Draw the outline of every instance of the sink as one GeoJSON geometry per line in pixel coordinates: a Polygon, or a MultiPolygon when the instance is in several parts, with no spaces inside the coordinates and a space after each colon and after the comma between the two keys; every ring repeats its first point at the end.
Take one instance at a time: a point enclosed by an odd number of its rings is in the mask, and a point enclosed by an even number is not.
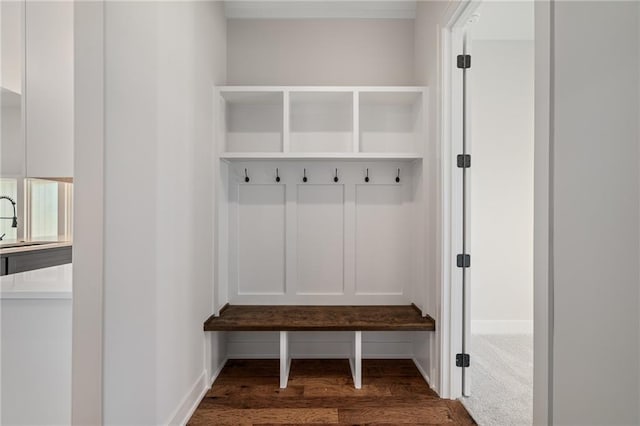
{"type": "Polygon", "coordinates": [[[2,244],[4,243],[0,242],[0,249],[15,248],[26,247],[43,245],[57,243],[57,241],[45,241],[41,242],[27,241],[24,241],[20,242],[8,243],[2,244]]]}

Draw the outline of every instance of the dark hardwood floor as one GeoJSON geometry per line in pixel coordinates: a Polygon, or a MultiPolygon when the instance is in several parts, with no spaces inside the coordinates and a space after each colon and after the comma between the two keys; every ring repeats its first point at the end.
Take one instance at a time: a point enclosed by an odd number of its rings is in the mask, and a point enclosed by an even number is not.
{"type": "Polygon", "coordinates": [[[353,386],[348,360],[293,360],[287,389],[279,389],[279,360],[230,360],[225,367],[191,418],[189,425],[265,425],[304,424],[447,425],[476,425],[460,402],[440,399],[428,386],[411,360],[363,360],[363,387],[357,391],[353,386]]]}

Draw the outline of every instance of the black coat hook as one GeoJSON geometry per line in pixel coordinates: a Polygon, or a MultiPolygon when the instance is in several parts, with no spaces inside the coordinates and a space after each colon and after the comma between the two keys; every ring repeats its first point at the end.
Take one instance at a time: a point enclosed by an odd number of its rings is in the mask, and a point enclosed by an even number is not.
{"type": "Polygon", "coordinates": [[[339,181],[338,174],[338,170],[336,167],[335,171],[335,175],[333,180],[337,183],[339,181]]]}
{"type": "Polygon", "coordinates": [[[306,182],[308,181],[308,179],[306,175],[306,169],[307,168],[303,169],[303,180],[302,178],[303,182],[307,183],[306,182]]]}
{"type": "Polygon", "coordinates": [[[281,178],[280,180],[279,174],[279,170],[280,169],[276,168],[276,182],[280,182],[281,178]]]}
{"type": "Polygon", "coordinates": [[[247,184],[250,180],[249,176],[248,175],[247,169],[246,168],[244,169],[245,173],[245,179],[244,179],[246,183],[247,181],[247,184]]]}
{"type": "Polygon", "coordinates": [[[366,175],[364,180],[368,183],[370,179],[369,178],[369,170],[367,167],[366,171],[366,175]]]}
{"type": "Polygon", "coordinates": [[[400,181],[400,168],[398,168],[397,171],[397,175],[395,179],[396,183],[399,183],[400,181]]]}

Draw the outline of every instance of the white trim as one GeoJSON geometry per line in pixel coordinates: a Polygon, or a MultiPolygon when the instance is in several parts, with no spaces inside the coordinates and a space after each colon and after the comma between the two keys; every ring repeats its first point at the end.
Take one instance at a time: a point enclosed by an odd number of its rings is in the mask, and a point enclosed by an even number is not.
{"type": "Polygon", "coordinates": [[[226,364],[228,360],[226,357],[214,373],[211,379],[207,379],[208,375],[208,371],[205,369],[192,387],[191,391],[187,393],[169,419],[165,424],[172,425],[186,425],[199,405],[213,385],[215,381],[226,364]],[[197,393],[197,396],[192,396],[197,393]]]}
{"type": "MultiPolygon", "coordinates": [[[[442,157],[442,204],[443,214],[442,265],[443,277],[441,294],[443,310],[442,314],[441,381],[441,397],[455,399],[462,396],[462,372],[452,361],[457,353],[461,352],[462,332],[462,278],[456,265],[456,254],[461,252],[462,195],[461,190],[462,176],[453,165],[455,154],[462,150],[461,137],[461,81],[462,77],[453,66],[454,50],[461,51],[462,37],[458,30],[457,20],[453,20],[451,24],[443,30],[442,56],[443,98],[441,147],[442,157]]],[[[462,3],[454,15],[461,16],[461,10],[467,7],[470,3],[462,3]]]]}
{"type": "Polygon", "coordinates": [[[182,399],[173,413],[164,424],[171,425],[185,425],[191,417],[208,390],[206,376],[208,371],[204,370],[195,382],[190,390],[182,399]]]}
{"type": "Polygon", "coordinates": [[[219,86],[218,89],[223,98],[225,93],[244,92],[256,93],[254,92],[268,92],[281,93],[287,91],[296,93],[303,92],[379,92],[402,93],[424,93],[428,89],[423,86],[219,86]]]}
{"type": "Polygon", "coordinates": [[[533,334],[533,320],[471,320],[471,334],[487,335],[502,334],[533,334]]]}
{"type": "Polygon", "coordinates": [[[552,382],[553,368],[552,347],[553,325],[553,296],[551,275],[552,271],[552,246],[553,242],[551,224],[552,203],[550,189],[553,183],[551,164],[551,127],[552,77],[551,70],[553,65],[552,52],[552,24],[553,2],[536,2],[535,6],[535,106],[534,177],[534,362],[533,385],[533,424],[538,425],[553,424],[552,411],[552,382]]]}
{"type": "Polygon", "coordinates": [[[352,112],[353,116],[352,118],[353,122],[353,135],[352,150],[355,154],[360,152],[360,140],[361,136],[360,125],[360,92],[357,90],[353,91],[352,112]]]}
{"type": "Polygon", "coordinates": [[[94,425],[103,423],[103,298],[104,276],[104,125],[105,94],[104,79],[104,0],[88,2],[74,2],[74,11],[74,209],[73,279],[71,425],[94,425]]]}
{"type": "Polygon", "coordinates": [[[353,382],[356,389],[361,389],[362,385],[362,331],[354,331],[353,352],[353,356],[349,358],[349,363],[352,375],[353,382]]]}
{"type": "Polygon", "coordinates": [[[416,1],[377,1],[371,2],[349,1],[333,1],[328,6],[326,1],[315,1],[294,2],[286,1],[229,1],[225,2],[225,14],[228,19],[414,19],[416,15],[416,1]]]}
{"type": "Polygon", "coordinates": [[[284,390],[287,386],[289,375],[290,368],[291,364],[291,357],[289,351],[289,337],[287,331],[280,331],[279,335],[280,339],[280,354],[279,358],[280,362],[280,388],[284,390]]]}
{"type": "Polygon", "coordinates": [[[209,387],[210,389],[213,385],[215,381],[224,368],[229,358],[224,358],[217,369],[216,370],[211,377],[209,381],[209,387]]]}
{"type": "Polygon", "coordinates": [[[440,319],[440,380],[439,387],[441,397],[450,398],[450,385],[453,380],[451,362],[454,351],[451,341],[451,323],[450,319],[451,303],[451,293],[449,284],[451,277],[451,271],[447,263],[448,255],[451,249],[451,244],[449,232],[451,219],[451,209],[449,197],[449,190],[451,183],[448,159],[451,155],[449,145],[444,142],[448,140],[451,131],[450,106],[451,77],[450,68],[451,35],[449,30],[443,29],[441,33],[441,86],[440,113],[441,125],[440,132],[441,178],[442,186],[440,195],[441,217],[440,229],[441,235],[441,277],[439,285],[439,297],[442,308],[440,319]]]}
{"type": "Polygon", "coordinates": [[[431,389],[438,393],[436,389],[434,387],[431,381],[430,377],[422,366],[415,357],[411,358],[416,367],[427,383],[431,389]]]}
{"type": "Polygon", "coordinates": [[[261,160],[268,159],[291,160],[303,160],[307,159],[326,160],[338,159],[345,160],[374,160],[378,159],[383,160],[387,159],[400,160],[413,160],[422,159],[422,155],[417,153],[355,153],[351,152],[339,153],[332,153],[328,152],[318,153],[306,153],[302,152],[296,153],[266,152],[224,152],[219,157],[224,160],[232,160],[236,159],[245,160],[261,160]]]}
{"type": "Polygon", "coordinates": [[[282,138],[282,150],[283,154],[287,155],[291,150],[291,111],[290,90],[283,90],[282,93],[283,105],[282,103],[283,110],[282,119],[283,117],[282,138]]]}

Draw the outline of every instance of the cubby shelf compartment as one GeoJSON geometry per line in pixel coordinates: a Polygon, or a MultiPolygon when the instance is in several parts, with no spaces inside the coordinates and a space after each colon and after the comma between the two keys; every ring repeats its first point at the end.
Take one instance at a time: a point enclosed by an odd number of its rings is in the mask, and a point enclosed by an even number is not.
{"type": "Polygon", "coordinates": [[[223,142],[224,150],[231,152],[282,152],[284,135],[283,128],[283,117],[284,105],[283,92],[271,91],[251,91],[241,92],[233,91],[229,92],[221,91],[220,117],[224,131],[223,142]]]}
{"type": "Polygon", "coordinates": [[[424,137],[424,96],[422,91],[408,92],[399,92],[361,91],[359,95],[359,152],[366,153],[422,152],[424,137]]]}
{"type": "Polygon", "coordinates": [[[354,96],[352,92],[304,91],[291,91],[289,96],[290,102],[290,152],[354,152],[354,96]]]}

